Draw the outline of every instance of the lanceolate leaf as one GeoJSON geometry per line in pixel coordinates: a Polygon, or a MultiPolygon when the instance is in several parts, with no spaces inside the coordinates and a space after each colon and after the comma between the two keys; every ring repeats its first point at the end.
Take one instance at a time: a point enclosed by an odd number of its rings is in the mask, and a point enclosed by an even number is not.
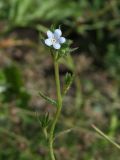
{"type": "Polygon", "coordinates": [[[70,51],[70,53],[75,51],[79,48],[78,47],[74,48],[70,48],[69,53],[70,51]]]}
{"type": "Polygon", "coordinates": [[[65,82],[63,90],[63,96],[66,94],[70,87],[73,81],[75,75],[74,74],[72,75],[69,73],[67,73],[65,77],[65,82]]]}
{"type": "Polygon", "coordinates": [[[57,107],[57,102],[44,94],[41,92],[39,92],[39,95],[43,98],[49,103],[57,107]]]}

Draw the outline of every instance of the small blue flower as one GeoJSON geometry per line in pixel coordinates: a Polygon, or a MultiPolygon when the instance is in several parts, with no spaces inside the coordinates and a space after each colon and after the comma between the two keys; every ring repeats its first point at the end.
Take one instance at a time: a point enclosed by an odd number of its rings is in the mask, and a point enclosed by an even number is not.
{"type": "Polygon", "coordinates": [[[62,38],[62,33],[60,29],[56,29],[53,34],[49,29],[47,32],[47,36],[49,37],[45,40],[45,44],[48,46],[52,46],[56,49],[60,49],[61,48],[61,44],[62,44],[66,42],[66,40],[63,36],[62,38]]]}

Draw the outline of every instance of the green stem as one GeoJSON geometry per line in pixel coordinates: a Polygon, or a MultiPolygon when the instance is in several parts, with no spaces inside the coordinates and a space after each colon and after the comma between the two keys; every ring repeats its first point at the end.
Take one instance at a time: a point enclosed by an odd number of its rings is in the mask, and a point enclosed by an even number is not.
{"type": "Polygon", "coordinates": [[[54,59],[54,63],[55,77],[56,84],[57,96],[57,100],[58,104],[57,108],[53,121],[50,132],[49,141],[49,147],[51,160],[55,160],[54,152],[53,148],[54,134],[55,127],[61,112],[62,106],[62,99],[60,85],[59,70],[59,68],[58,61],[54,59]]]}
{"type": "Polygon", "coordinates": [[[96,130],[97,134],[98,133],[104,138],[109,141],[109,142],[115,146],[119,149],[120,149],[120,145],[118,144],[105,134],[94,125],[91,126],[96,130]]]}

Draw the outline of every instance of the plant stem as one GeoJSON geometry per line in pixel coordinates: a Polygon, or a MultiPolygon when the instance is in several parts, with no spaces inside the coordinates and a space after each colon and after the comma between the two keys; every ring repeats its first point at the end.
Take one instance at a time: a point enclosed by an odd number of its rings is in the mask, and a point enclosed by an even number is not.
{"type": "Polygon", "coordinates": [[[50,131],[49,142],[49,147],[51,160],[55,160],[54,152],[53,148],[54,134],[55,127],[61,112],[62,106],[62,99],[60,85],[59,70],[59,66],[58,61],[54,59],[54,65],[55,75],[56,87],[57,97],[57,101],[58,105],[57,108],[53,121],[50,131]]]}
{"type": "Polygon", "coordinates": [[[107,140],[119,149],[120,149],[120,145],[118,144],[113,140],[105,134],[94,125],[91,126],[96,130],[97,134],[98,133],[104,138],[107,140]]]}

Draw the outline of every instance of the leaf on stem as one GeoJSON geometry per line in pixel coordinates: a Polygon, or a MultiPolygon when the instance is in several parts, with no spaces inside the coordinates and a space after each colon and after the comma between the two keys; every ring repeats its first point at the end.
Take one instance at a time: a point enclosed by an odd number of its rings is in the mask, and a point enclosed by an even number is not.
{"type": "Polygon", "coordinates": [[[39,95],[49,103],[57,107],[57,102],[44,94],[41,92],[39,92],[39,95]]]}
{"type": "Polygon", "coordinates": [[[47,112],[44,116],[43,114],[40,118],[37,113],[36,111],[36,113],[37,117],[40,124],[40,128],[41,127],[46,138],[46,140],[48,136],[47,129],[50,123],[49,113],[47,112]]]}
{"type": "Polygon", "coordinates": [[[63,131],[62,131],[56,135],[55,134],[54,140],[61,136],[62,136],[71,132],[75,130],[76,129],[78,128],[74,127],[73,128],[67,129],[63,131]]]}
{"type": "Polygon", "coordinates": [[[63,90],[63,94],[62,95],[64,96],[66,94],[70,87],[72,83],[74,78],[74,74],[68,73],[66,73],[65,80],[64,79],[65,82],[63,90]]]}

